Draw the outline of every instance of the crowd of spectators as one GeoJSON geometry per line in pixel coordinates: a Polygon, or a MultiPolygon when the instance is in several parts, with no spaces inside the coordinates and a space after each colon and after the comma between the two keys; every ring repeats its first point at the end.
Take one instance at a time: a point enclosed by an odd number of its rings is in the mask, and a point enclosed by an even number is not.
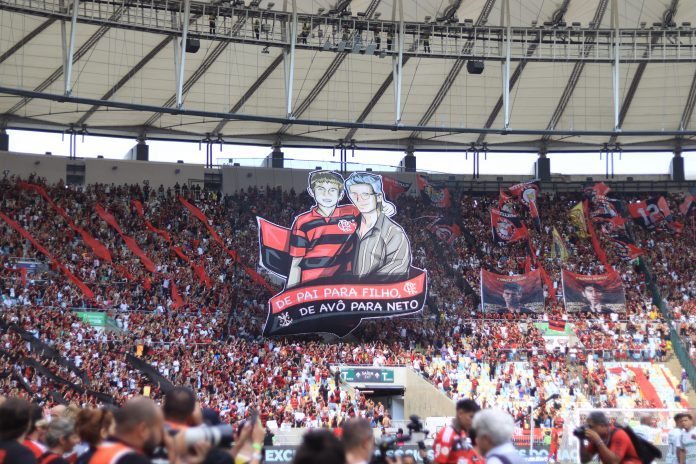
{"type": "MultiPolygon", "coordinates": [[[[312,200],[306,195],[267,186],[227,195],[182,187],[91,185],[83,187],[50,186],[37,177],[26,180],[46,189],[48,196],[71,217],[74,227],[35,191],[20,187],[18,178],[6,178],[0,182],[0,210],[16,221],[96,295],[91,300],[49,260],[5,222],[0,220],[0,279],[2,295],[0,354],[5,369],[0,374],[0,394],[29,395],[47,407],[64,402],[95,406],[109,400],[119,403],[148,389],[154,398],[162,395],[160,376],[173,384],[192,386],[203,406],[215,409],[225,421],[248,417],[250,404],[258,405],[261,419],[279,427],[316,426],[336,427],[353,416],[367,417],[375,426],[389,424],[389,413],[383,405],[341,387],[330,367],[339,364],[412,367],[453,399],[474,398],[483,405],[501,407],[530,426],[523,413],[530,403],[558,393],[559,401],[539,409],[533,419],[537,425],[549,425],[560,415],[578,407],[623,405],[627,407],[655,407],[640,389],[626,389],[603,364],[610,361],[646,363],[660,363],[670,355],[670,322],[653,304],[647,279],[635,264],[620,260],[609,243],[603,243],[613,265],[620,274],[626,291],[626,313],[581,320],[565,311],[561,282],[561,268],[584,274],[605,273],[588,240],[581,239],[566,215],[581,195],[539,195],[542,230],[530,229],[531,241],[502,247],[492,243],[489,213],[497,197],[462,194],[451,212],[443,212],[418,198],[403,196],[396,201],[398,222],[405,228],[411,242],[413,265],[429,271],[429,294],[425,310],[416,316],[365,322],[345,341],[328,342],[316,337],[268,339],[261,337],[270,292],[243,268],[259,269],[255,214],[288,227],[295,215],[308,209],[312,200]],[[547,309],[543,314],[522,315],[519,319],[480,313],[480,268],[504,274],[523,273],[533,253],[533,267],[544,266],[554,289],[544,288],[547,309]],[[452,214],[464,233],[450,246],[439,241],[426,227],[434,216],[452,214]],[[544,323],[558,319],[567,323],[567,346],[547,348],[544,323]],[[85,323],[75,311],[105,311],[112,327],[107,330],[85,323]],[[552,227],[557,228],[569,250],[569,261],[550,257],[552,227]],[[108,249],[111,260],[100,258],[75,228],[81,228],[108,249]],[[208,225],[192,215],[179,198],[193,202],[209,220],[208,225]],[[31,273],[17,272],[17,258],[39,264],[31,273]],[[116,219],[120,232],[97,213],[98,204],[116,219]],[[155,266],[151,271],[133,250],[133,242],[155,266]],[[134,357],[152,367],[156,375],[145,373],[132,361],[134,357]],[[222,240],[215,240],[208,227],[213,228],[222,240]]],[[[661,230],[636,232],[637,243],[645,249],[658,285],[685,340],[696,339],[696,289],[693,258],[694,239],[687,229],[680,235],[661,230]]],[[[673,396],[661,399],[666,406],[682,404],[676,388],[673,396]]]]}

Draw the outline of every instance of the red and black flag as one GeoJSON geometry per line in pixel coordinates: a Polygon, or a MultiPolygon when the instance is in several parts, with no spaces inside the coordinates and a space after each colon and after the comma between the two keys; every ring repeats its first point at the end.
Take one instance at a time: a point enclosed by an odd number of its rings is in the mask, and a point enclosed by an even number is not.
{"type": "Polygon", "coordinates": [[[499,245],[503,245],[528,238],[528,230],[520,218],[516,215],[504,212],[497,209],[491,209],[491,224],[494,242],[499,245]]]}
{"type": "Polygon", "coordinates": [[[683,225],[675,220],[671,212],[668,204],[665,198],[662,196],[656,199],[654,198],[630,204],[628,208],[631,216],[637,224],[648,230],[652,230],[665,225],[668,229],[678,233],[682,231],[683,225]]]}
{"type": "Polygon", "coordinates": [[[445,187],[437,188],[430,184],[425,178],[420,175],[416,175],[419,190],[424,200],[438,207],[442,208],[451,207],[451,196],[449,190],[445,187]]]}
{"type": "Polygon", "coordinates": [[[583,190],[586,198],[592,200],[598,196],[606,197],[606,196],[611,190],[611,188],[602,182],[598,182],[593,185],[589,185],[585,186],[583,190]]]}
{"type": "Polygon", "coordinates": [[[566,327],[566,323],[564,320],[556,318],[551,318],[550,320],[549,318],[548,329],[551,330],[561,332],[565,332],[566,327]]]}
{"type": "Polygon", "coordinates": [[[516,199],[509,190],[505,189],[501,189],[499,197],[499,208],[503,211],[510,213],[514,212],[514,206],[516,199]]]}
{"type": "Polygon", "coordinates": [[[461,236],[462,233],[460,227],[452,221],[445,218],[440,217],[431,222],[426,228],[437,237],[441,241],[450,245],[453,244],[457,237],[461,236]]]}
{"type": "Polygon", "coordinates": [[[384,192],[389,200],[393,201],[397,199],[404,193],[410,189],[411,183],[404,182],[394,178],[382,175],[383,187],[384,192]]]}
{"type": "Polygon", "coordinates": [[[291,232],[289,229],[275,224],[259,217],[257,217],[259,232],[260,259],[261,263],[265,268],[279,276],[284,277],[288,275],[292,259],[289,253],[291,232]]]}
{"type": "Polygon", "coordinates": [[[629,204],[628,209],[631,216],[636,224],[641,226],[646,229],[654,229],[663,222],[664,222],[667,217],[671,215],[668,205],[664,197],[659,197],[658,199],[652,198],[645,201],[640,201],[629,204]]]}
{"type": "Polygon", "coordinates": [[[529,211],[535,227],[539,231],[541,228],[538,208],[537,205],[537,197],[540,191],[540,181],[538,180],[526,182],[517,184],[510,187],[509,190],[511,194],[520,199],[522,203],[526,205],[529,211]]]}
{"type": "Polygon", "coordinates": [[[608,237],[609,239],[615,246],[617,254],[625,261],[631,261],[646,253],[645,251],[634,244],[625,236],[616,235],[608,237]]]}
{"type": "Polygon", "coordinates": [[[696,186],[690,192],[686,194],[684,200],[681,204],[679,208],[682,215],[686,217],[690,215],[694,211],[696,211],[696,186]]]}

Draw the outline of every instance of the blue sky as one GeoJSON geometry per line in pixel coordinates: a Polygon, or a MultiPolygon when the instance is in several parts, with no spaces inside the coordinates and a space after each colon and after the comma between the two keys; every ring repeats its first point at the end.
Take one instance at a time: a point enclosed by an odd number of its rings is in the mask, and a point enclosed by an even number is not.
{"type": "MultiPolygon", "coordinates": [[[[42,154],[49,151],[54,155],[67,156],[69,152],[68,137],[61,134],[10,130],[10,151],[42,154]]],[[[672,153],[625,153],[621,157],[615,156],[614,165],[615,175],[644,174],[668,174],[672,153]]],[[[569,175],[578,174],[596,175],[605,173],[606,166],[605,161],[597,152],[577,154],[550,154],[552,172],[569,175]]],[[[530,175],[537,154],[501,153],[491,154],[480,160],[480,171],[481,175],[508,174],[530,175]]],[[[205,164],[205,148],[196,143],[150,141],[150,160],[175,162],[180,159],[187,163],[205,164]]],[[[77,140],[77,156],[87,158],[101,155],[107,158],[121,159],[135,143],[135,140],[86,136],[77,140]]],[[[420,153],[416,152],[418,170],[459,174],[470,174],[472,170],[472,159],[465,160],[464,153],[420,153]]],[[[243,165],[258,165],[270,151],[270,147],[223,145],[221,151],[219,145],[214,147],[213,157],[215,164],[227,164],[230,159],[243,165]]],[[[332,156],[332,150],[284,148],[285,158],[293,159],[292,167],[310,169],[316,166],[329,167],[329,163],[339,161],[332,156]]],[[[356,150],[354,159],[349,157],[350,162],[359,163],[353,169],[378,165],[397,166],[405,154],[398,152],[356,150]]],[[[684,153],[687,179],[696,179],[696,153],[684,153]]]]}

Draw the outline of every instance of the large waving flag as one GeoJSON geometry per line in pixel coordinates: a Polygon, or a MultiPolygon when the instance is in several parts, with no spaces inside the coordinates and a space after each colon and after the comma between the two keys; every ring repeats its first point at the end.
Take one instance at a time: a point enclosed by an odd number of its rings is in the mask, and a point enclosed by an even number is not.
{"type": "Polygon", "coordinates": [[[450,219],[438,217],[431,223],[427,227],[428,230],[435,235],[438,239],[447,244],[452,245],[457,237],[461,236],[462,233],[460,227],[450,219]]]}
{"type": "Polygon", "coordinates": [[[587,239],[591,237],[588,229],[588,225],[586,219],[583,202],[580,202],[570,209],[569,213],[568,213],[570,221],[576,230],[577,236],[582,239],[587,239]]]}
{"type": "Polygon", "coordinates": [[[520,218],[516,215],[504,212],[493,208],[491,211],[491,223],[493,238],[494,242],[500,245],[504,245],[528,238],[528,230],[520,218]]]}
{"type": "Polygon", "coordinates": [[[567,261],[569,256],[568,250],[560,234],[554,226],[552,232],[552,236],[551,257],[560,259],[562,261],[567,261]]]}
{"type": "Polygon", "coordinates": [[[535,228],[539,231],[541,230],[541,226],[538,208],[537,205],[537,197],[540,191],[540,179],[522,183],[511,186],[509,190],[514,196],[520,199],[522,203],[526,205],[530,212],[535,228]]]}
{"type": "Polygon", "coordinates": [[[442,208],[451,207],[451,196],[449,190],[445,187],[437,188],[430,184],[425,178],[420,175],[417,175],[417,184],[422,197],[428,202],[442,208]]]}

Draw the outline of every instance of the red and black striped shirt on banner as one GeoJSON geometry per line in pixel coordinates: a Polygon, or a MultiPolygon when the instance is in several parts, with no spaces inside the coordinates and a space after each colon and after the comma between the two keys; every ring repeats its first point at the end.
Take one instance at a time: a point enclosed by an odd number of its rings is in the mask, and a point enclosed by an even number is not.
{"type": "Polygon", "coordinates": [[[350,254],[354,246],[354,233],[357,228],[357,219],[359,212],[354,205],[343,205],[337,207],[329,218],[318,213],[316,205],[309,211],[296,217],[292,227],[290,239],[290,255],[294,258],[299,257],[303,258],[300,264],[302,271],[301,281],[303,284],[309,281],[332,276],[339,272],[350,270],[351,260],[350,254]]]}

